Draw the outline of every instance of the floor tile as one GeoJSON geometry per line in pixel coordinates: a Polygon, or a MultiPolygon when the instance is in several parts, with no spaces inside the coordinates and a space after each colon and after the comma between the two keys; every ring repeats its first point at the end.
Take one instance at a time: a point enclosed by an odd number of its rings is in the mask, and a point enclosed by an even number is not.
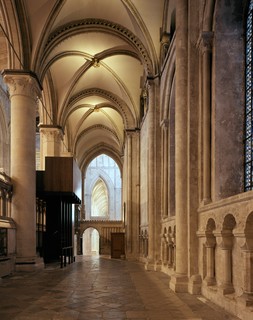
{"type": "Polygon", "coordinates": [[[0,282],[0,320],[94,320],[98,319],[107,320],[185,320],[222,320],[222,317],[228,320],[237,319],[216,306],[205,303],[200,299],[189,294],[176,294],[169,289],[168,277],[160,272],[145,271],[143,265],[139,263],[93,256],[77,256],[76,262],[62,269],[57,265],[48,265],[45,269],[31,273],[17,273],[11,276],[3,278],[0,282]]]}

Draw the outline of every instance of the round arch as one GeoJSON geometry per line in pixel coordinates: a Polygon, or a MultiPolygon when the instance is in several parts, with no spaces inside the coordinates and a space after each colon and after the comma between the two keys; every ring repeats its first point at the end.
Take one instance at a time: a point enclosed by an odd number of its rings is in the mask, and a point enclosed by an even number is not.
{"type": "Polygon", "coordinates": [[[100,237],[99,232],[96,228],[92,227],[89,227],[85,229],[83,233],[82,238],[83,255],[99,255],[100,249],[99,243],[100,241],[100,237]]]}

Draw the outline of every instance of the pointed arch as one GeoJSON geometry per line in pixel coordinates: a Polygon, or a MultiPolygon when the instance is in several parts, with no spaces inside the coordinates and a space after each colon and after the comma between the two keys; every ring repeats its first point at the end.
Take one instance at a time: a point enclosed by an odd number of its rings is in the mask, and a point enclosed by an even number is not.
{"type": "Polygon", "coordinates": [[[109,206],[108,191],[107,186],[104,180],[100,177],[99,177],[96,182],[93,188],[91,198],[91,216],[92,218],[96,217],[103,218],[107,219],[109,214],[109,206]]]}

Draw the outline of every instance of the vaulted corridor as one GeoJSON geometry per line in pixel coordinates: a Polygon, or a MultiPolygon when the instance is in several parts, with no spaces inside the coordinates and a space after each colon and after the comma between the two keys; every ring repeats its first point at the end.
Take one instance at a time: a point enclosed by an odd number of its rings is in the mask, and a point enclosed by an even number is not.
{"type": "Polygon", "coordinates": [[[104,319],[112,319],[121,320],[126,319],[145,320],[181,320],[185,319],[192,320],[234,320],[239,319],[227,314],[224,310],[212,304],[202,297],[188,294],[176,294],[169,289],[168,276],[162,273],[152,271],[144,272],[143,266],[139,263],[122,260],[115,260],[104,257],[78,256],[77,261],[63,269],[59,269],[59,265],[50,265],[43,270],[32,273],[18,273],[13,276],[5,278],[0,281],[0,320],[7,320],[68,320],[83,319],[87,320],[104,319]]]}
{"type": "Polygon", "coordinates": [[[225,320],[235,316],[243,320],[253,320],[253,0],[0,0],[0,319],[60,319],[160,319],[225,320]],[[58,266],[67,260],[76,262],[62,269],[58,266]]]}

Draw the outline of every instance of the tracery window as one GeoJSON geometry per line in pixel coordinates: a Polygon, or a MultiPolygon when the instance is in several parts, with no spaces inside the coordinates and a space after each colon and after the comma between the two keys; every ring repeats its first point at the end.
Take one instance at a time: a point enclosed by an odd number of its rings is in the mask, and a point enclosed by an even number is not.
{"type": "Polygon", "coordinates": [[[245,181],[245,191],[253,190],[253,0],[251,0],[249,4],[248,12],[247,16],[246,33],[246,78],[245,76],[246,84],[246,98],[245,121],[245,181]]]}

